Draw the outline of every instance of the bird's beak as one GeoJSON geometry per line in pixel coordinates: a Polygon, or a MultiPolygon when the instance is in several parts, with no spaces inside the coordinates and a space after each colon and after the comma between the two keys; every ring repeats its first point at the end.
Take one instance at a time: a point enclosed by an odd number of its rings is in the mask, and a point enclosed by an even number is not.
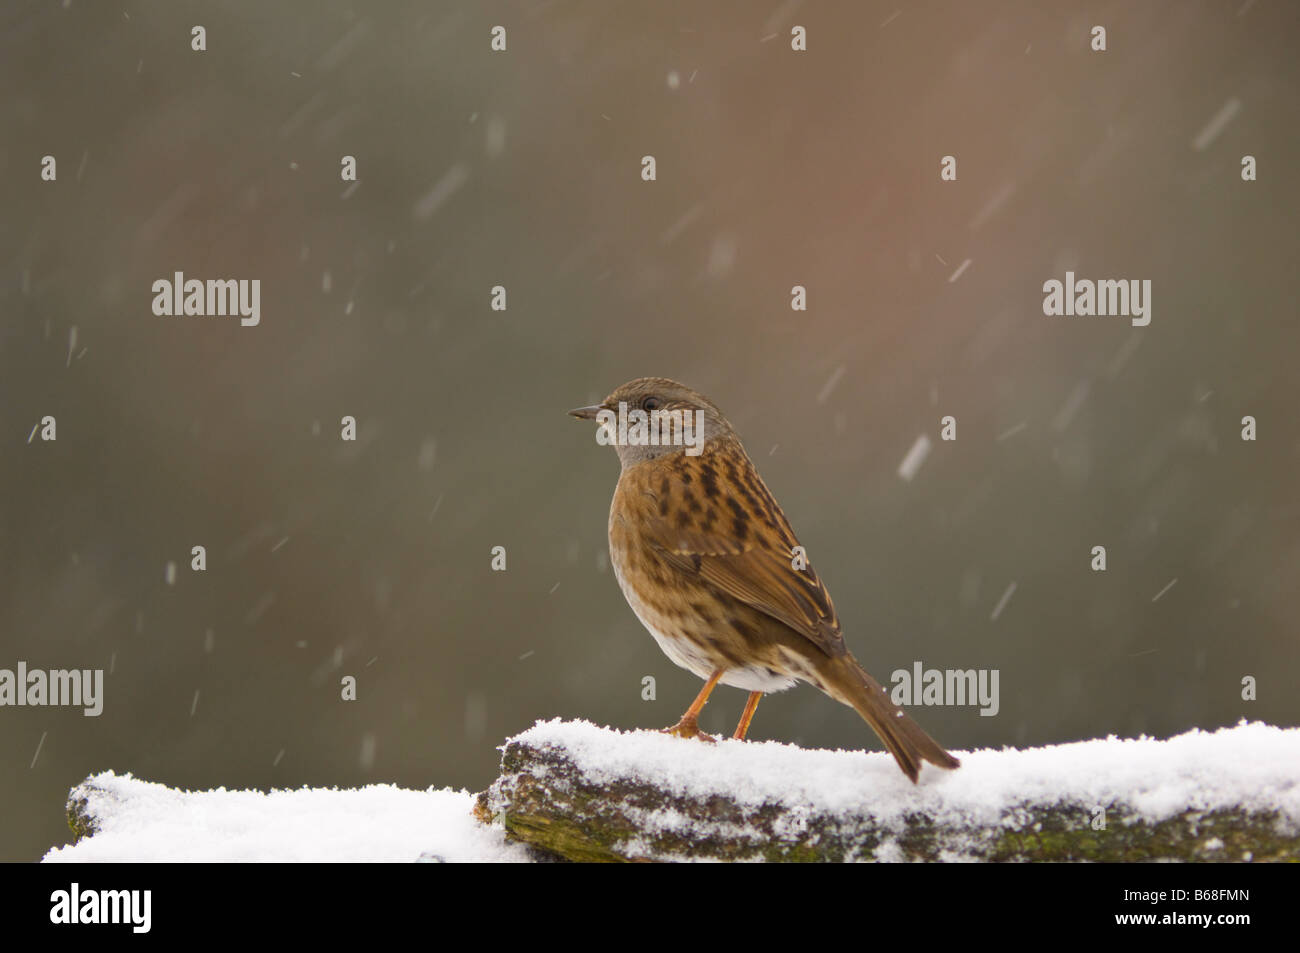
{"type": "Polygon", "coordinates": [[[600,405],[593,405],[570,410],[568,413],[573,416],[582,419],[591,420],[595,420],[599,411],[603,409],[600,405]]]}

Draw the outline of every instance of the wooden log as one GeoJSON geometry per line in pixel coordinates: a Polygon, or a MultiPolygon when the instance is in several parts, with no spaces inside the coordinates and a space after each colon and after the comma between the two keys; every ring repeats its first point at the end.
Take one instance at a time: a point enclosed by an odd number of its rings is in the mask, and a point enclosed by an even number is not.
{"type": "Polygon", "coordinates": [[[1197,732],[1168,741],[1111,739],[1040,749],[963,753],[965,765],[954,774],[926,768],[917,787],[905,781],[885,754],[808,751],[785,745],[731,742],[709,745],[644,732],[620,733],[581,723],[550,722],[538,725],[504,745],[500,778],[475,801],[477,817],[503,824],[511,837],[559,858],[575,861],[1300,861],[1300,806],[1296,795],[1300,764],[1300,730],[1248,724],[1214,733],[1197,732]],[[1258,765],[1260,749],[1291,764],[1258,765]],[[844,796],[860,784],[861,797],[844,796]]]}

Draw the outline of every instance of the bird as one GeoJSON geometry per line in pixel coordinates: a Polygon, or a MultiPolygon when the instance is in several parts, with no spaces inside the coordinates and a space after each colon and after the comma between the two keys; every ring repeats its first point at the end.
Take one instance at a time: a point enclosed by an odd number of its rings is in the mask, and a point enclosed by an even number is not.
{"type": "Polygon", "coordinates": [[[613,444],[622,465],[607,521],[610,558],[619,585],[632,610],[670,661],[704,679],[704,687],[676,724],[662,731],[678,737],[717,740],[699,730],[698,716],[718,683],[750,693],[733,737],[743,742],[761,697],[805,682],[856,711],[874,730],[906,776],[916,784],[922,761],[950,770],[961,764],[899,707],[848,650],[831,597],[727,418],[711,399],[669,378],[647,377],[626,382],[599,404],[569,410],[571,416],[599,423],[598,442],[613,444]]]}

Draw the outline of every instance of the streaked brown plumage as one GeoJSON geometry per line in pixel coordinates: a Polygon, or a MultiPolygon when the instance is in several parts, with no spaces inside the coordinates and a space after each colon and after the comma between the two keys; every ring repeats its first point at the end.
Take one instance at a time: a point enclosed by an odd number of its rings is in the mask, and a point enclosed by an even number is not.
{"type": "Polygon", "coordinates": [[[910,779],[916,782],[921,760],[949,769],[960,764],[898,707],[847,650],[831,598],[811,565],[795,569],[796,536],[722,412],[710,400],[677,382],[662,378],[641,378],[621,386],[601,404],[569,412],[593,420],[603,410],[617,412],[621,402],[627,409],[702,412],[705,439],[699,455],[689,455],[686,447],[615,443],[623,467],[608,517],[610,552],[617,579],[632,609],[672,661],[706,680],[705,689],[670,732],[685,737],[702,737],[696,720],[713,686],[721,682],[752,693],[734,737],[743,738],[760,696],[805,681],[854,709],[869,723],[910,779]]]}

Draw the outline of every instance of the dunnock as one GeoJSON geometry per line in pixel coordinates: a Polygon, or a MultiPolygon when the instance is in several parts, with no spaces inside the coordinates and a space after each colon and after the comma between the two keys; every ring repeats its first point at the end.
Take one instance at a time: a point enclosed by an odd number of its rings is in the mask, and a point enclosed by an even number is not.
{"type": "Polygon", "coordinates": [[[866,719],[912,782],[917,780],[921,759],[950,770],[960,764],[898,707],[848,651],[828,592],[810,565],[782,511],[762,481],[729,422],[711,400],[681,384],[665,378],[639,378],[620,387],[601,404],[569,411],[573,416],[602,422],[604,442],[614,442],[622,466],[608,524],[611,561],[626,600],[670,660],[705,680],[703,690],[669,733],[714,740],[699,731],[697,717],[718,682],[751,693],[733,738],[744,739],[760,697],[805,680],[866,719]],[[646,438],[645,418],[661,423],[657,441],[646,438]],[[704,431],[677,425],[684,418],[686,424],[701,423],[704,431]]]}

